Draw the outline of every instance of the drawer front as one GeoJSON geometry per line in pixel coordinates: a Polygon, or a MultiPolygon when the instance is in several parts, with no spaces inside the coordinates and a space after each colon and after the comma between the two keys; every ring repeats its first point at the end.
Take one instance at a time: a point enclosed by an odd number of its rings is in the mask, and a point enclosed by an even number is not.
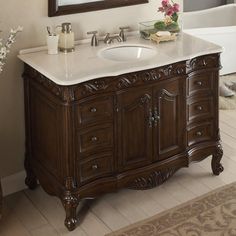
{"type": "Polygon", "coordinates": [[[200,99],[195,99],[191,101],[190,100],[190,104],[188,104],[188,122],[191,122],[207,118],[211,118],[214,116],[213,105],[213,98],[211,97],[206,97],[208,98],[200,99]]]}
{"type": "Polygon", "coordinates": [[[107,154],[102,154],[98,157],[87,160],[80,163],[80,171],[79,169],[80,177],[80,182],[82,183],[86,181],[90,180],[107,175],[112,173],[113,169],[113,165],[112,164],[113,160],[112,155],[111,153],[105,153],[107,154]]]}
{"type": "Polygon", "coordinates": [[[212,73],[205,73],[207,74],[202,74],[196,75],[188,79],[188,94],[189,96],[200,93],[208,94],[212,94],[213,88],[213,84],[214,74],[212,73]]]}
{"type": "Polygon", "coordinates": [[[200,143],[200,142],[213,140],[213,124],[210,122],[202,124],[198,125],[197,125],[189,129],[187,135],[188,142],[188,146],[190,146],[194,144],[200,143]]]}
{"type": "Polygon", "coordinates": [[[101,125],[89,128],[84,129],[78,132],[79,138],[78,136],[79,142],[79,152],[81,155],[85,155],[93,152],[97,152],[102,149],[108,148],[112,148],[113,144],[113,128],[112,124],[104,124],[106,125],[101,125]]]}
{"type": "Polygon", "coordinates": [[[109,96],[104,96],[102,97],[97,97],[99,98],[89,100],[79,103],[76,108],[77,121],[77,127],[88,124],[102,122],[113,119],[113,97],[109,96]]]}

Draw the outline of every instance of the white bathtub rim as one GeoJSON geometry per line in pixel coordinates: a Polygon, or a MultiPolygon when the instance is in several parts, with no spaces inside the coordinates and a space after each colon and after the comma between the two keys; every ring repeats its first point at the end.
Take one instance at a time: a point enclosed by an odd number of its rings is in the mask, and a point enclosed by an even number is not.
{"type": "Polygon", "coordinates": [[[225,33],[229,34],[234,33],[235,35],[236,30],[236,26],[220,26],[218,27],[213,27],[199,28],[187,29],[183,29],[183,33],[184,32],[188,34],[195,35],[193,36],[198,35],[219,34],[225,34],[225,33]]]}
{"type": "Polygon", "coordinates": [[[200,10],[196,11],[183,12],[183,16],[185,16],[192,15],[190,16],[198,15],[202,13],[204,14],[207,13],[212,13],[218,10],[227,9],[236,8],[236,3],[230,3],[232,4],[228,4],[224,5],[211,8],[207,9],[200,10]]]}

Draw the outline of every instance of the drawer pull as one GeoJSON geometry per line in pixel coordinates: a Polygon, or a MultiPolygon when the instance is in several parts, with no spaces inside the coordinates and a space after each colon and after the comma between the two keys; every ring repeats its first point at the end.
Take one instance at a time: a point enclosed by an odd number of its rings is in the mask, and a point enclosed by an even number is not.
{"type": "Polygon", "coordinates": [[[95,136],[91,138],[92,143],[93,142],[95,142],[99,139],[95,136]]]}
{"type": "Polygon", "coordinates": [[[198,106],[195,108],[199,111],[202,111],[203,109],[203,107],[202,106],[198,106]]]}
{"type": "Polygon", "coordinates": [[[92,108],[91,107],[90,112],[94,113],[98,111],[97,110],[96,108],[92,108]]]}
{"type": "Polygon", "coordinates": [[[203,133],[199,131],[195,133],[197,134],[196,135],[200,137],[201,135],[202,137],[203,133]]]}
{"type": "Polygon", "coordinates": [[[96,164],[92,165],[92,169],[95,170],[99,169],[98,168],[98,166],[99,165],[96,164]]]}
{"type": "Polygon", "coordinates": [[[203,86],[201,85],[203,84],[202,81],[198,81],[195,83],[199,86],[203,86]]]}

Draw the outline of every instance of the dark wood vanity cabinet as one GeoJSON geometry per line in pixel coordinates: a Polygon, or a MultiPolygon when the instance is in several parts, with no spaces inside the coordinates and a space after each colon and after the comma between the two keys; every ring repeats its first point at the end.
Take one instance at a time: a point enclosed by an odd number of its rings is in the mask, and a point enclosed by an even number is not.
{"type": "Polygon", "coordinates": [[[190,162],[202,160],[212,154],[212,169],[215,176],[224,170],[220,162],[223,153],[220,143],[218,120],[218,85],[220,64],[219,59],[219,54],[211,54],[148,70],[135,72],[113,77],[100,78],[74,85],[66,86],[57,85],[53,82],[29,66],[25,65],[24,79],[25,93],[26,127],[26,152],[25,167],[27,174],[26,183],[32,190],[36,187],[38,179],[44,189],[50,194],[58,196],[61,200],[66,212],[65,224],[69,230],[74,230],[77,221],[76,209],[81,199],[94,198],[104,193],[111,192],[123,187],[135,189],[148,189],[161,184],[173,175],[179,168],[188,166],[190,162]]]}

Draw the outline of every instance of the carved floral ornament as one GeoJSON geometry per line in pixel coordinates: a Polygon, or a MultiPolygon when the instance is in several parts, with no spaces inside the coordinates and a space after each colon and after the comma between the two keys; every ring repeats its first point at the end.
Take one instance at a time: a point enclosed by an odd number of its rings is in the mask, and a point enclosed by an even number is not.
{"type": "Polygon", "coordinates": [[[169,168],[165,170],[161,170],[153,172],[147,176],[145,177],[140,177],[136,178],[133,182],[130,183],[129,188],[132,189],[141,190],[150,189],[160,185],[174,175],[174,173],[181,167],[175,168],[169,168]]]}
{"type": "Polygon", "coordinates": [[[41,84],[55,95],[64,101],[71,102],[85,96],[105,91],[113,91],[117,89],[123,89],[156,81],[177,76],[186,75],[190,72],[195,70],[199,70],[203,68],[210,68],[219,67],[219,58],[214,55],[210,55],[206,57],[201,57],[195,58],[189,61],[185,61],[171,65],[164,66],[157,68],[138,72],[134,72],[120,76],[115,79],[111,77],[95,79],[78,85],[65,86],[61,86],[56,84],[35,70],[29,67],[28,74],[32,76],[41,84]]]}

